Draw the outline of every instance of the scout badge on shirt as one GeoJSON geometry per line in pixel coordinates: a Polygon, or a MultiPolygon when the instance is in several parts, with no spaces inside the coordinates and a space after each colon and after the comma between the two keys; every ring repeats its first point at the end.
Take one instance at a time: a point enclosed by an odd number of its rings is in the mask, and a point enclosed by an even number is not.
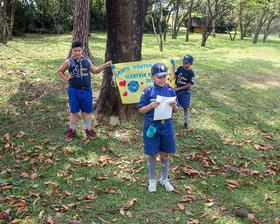
{"type": "Polygon", "coordinates": [[[153,126],[151,124],[146,133],[147,137],[152,138],[153,138],[156,132],[156,128],[153,126]]]}

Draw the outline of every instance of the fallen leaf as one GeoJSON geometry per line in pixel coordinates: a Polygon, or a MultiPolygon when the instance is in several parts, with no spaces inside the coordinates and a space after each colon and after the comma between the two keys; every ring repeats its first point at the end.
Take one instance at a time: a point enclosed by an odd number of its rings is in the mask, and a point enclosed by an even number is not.
{"type": "Polygon", "coordinates": [[[20,176],[23,178],[28,178],[29,176],[30,175],[26,173],[22,173],[20,176]]]}
{"type": "Polygon", "coordinates": [[[123,208],[120,209],[120,213],[123,217],[125,214],[125,212],[123,208]]]}
{"type": "Polygon", "coordinates": [[[176,221],[180,221],[180,217],[178,217],[174,220],[176,221]]]}
{"type": "Polygon", "coordinates": [[[276,217],[274,220],[275,224],[279,224],[280,220],[280,219],[276,217]]]}
{"type": "Polygon", "coordinates": [[[42,219],[43,217],[43,215],[45,211],[43,209],[39,214],[39,219],[42,219]]]}
{"type": "Polygon", "coordinates": [[[49,224],[54,224],[53,218],[50,214],[50,216],[48,216],[47,221],[49,224]]]}
{"type": "Polygon", "coordinates": [[[240,185],[238,181],[236,180],[234,180],[226,179],[226,182],[236,185],[238,187],[240,187],[240,185]]]}
{"type": "Polygon", "coordinates": [[[247,216],[251,221],[255,218],[254,214],[248,214],[247,216]]]}
{"type": "Polygon", "coordinates": [[[179,210],[184,210],[184,205],[182,204],[178,204],[179,210]]]}
{"type": "Polygon", "coordinates": [[[126,215],[130,218],[132,217],[132,213],[128,211],[127,211],[126,215]]]}
{"type": "Polygon", "coordinates": [[[37,178],[39,176],[35,173],[34,172],[31,176],[31,178],[32,180],[37,178]]]}

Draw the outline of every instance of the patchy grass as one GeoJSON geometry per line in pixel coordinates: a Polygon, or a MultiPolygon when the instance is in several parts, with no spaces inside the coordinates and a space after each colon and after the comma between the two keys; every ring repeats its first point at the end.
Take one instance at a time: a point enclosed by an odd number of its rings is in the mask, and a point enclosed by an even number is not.
{"type": "MultiPolygon", "coordinates": [[[[95,127],[99,138],[93,141],[86,138],[81,117],[78,123],[77,136],[69,143],[64,140],[69,121],[67,103],[67,84],[56,73],[57,68],[65,59],[69,51],[71,39],[71,35],[28,35],[24,38],[17,38],[6,45],[1,45],[0,58],[0,191],[0,222],[27,223],[101,223],[199,223],[278,223],[280,218],[279,174],[280,114],[279,38],[275,35],[266,42],[253,45],[251,39],[230,41],[227,35],[218,35],[214,39],[210,37],[205,48],[200,47],[201,35],[191,34],[189,43],[184,42],[185,35],[182,31],[177,40],[172,40],[170,35],[164,45],[164,52],[158,52],[156,39],[150,34],[144,34],[142,60],[174,57],[178,67],[184,54],[193,54],[195,61],[193,66],[196,76],[195,84],[192,88],[190,123],[191,130],[186,133],[181,132],[183,117],[182,108],[174,117],[177,151],[171,158],[169,177],[176,188],[176,192],[168,193],[160,186],[155,194],[149,194],[147,190],[148,174],[145,157],[143,153],[142,130],[143,117],[139,115],[137,120],[122,121],[118,126],[110,127],[107,117],[95,127]],[[244,218],[239,217],[246,212],[248,216],[244,218]]],[[[89,39],[90,48],[95,59],[94,65],[101,65],[104,60],[106,37],[105,33],[94,33],[89,39]]],[[[94,75],[92,85],[97,90],[101,88],[102,75],[94,75]]],[[[160,177],[160,169],[158,164],[156,176],[160,177]]]]}

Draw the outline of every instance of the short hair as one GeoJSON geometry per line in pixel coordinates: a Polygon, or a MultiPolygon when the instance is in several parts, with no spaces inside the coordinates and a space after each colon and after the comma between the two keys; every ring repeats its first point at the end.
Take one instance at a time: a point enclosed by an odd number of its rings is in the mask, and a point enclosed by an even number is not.
{"type": "Polygon", "coordinates": [[[83,43],[79,41],[76,41],[72,43],[72,49],[77,47],[81,47],[82,48],[83,47],[83,43]]]}

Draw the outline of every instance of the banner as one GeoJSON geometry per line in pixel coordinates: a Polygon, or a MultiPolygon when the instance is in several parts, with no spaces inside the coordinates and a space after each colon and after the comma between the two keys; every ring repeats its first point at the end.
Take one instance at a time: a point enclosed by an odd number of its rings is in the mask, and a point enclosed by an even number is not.
{"type": "Polygon", "coordinates": [[[174,60],[167,59],[155,60],[150,60],[133,62],[121,63],[112,65],[112,69],[114,77],[114,81],[118,88],[121,98],[123,104],[127,104],[138,103],[140,99],[143,90],[148,86],[153,85],[153,81],[151,77],[151,69],[154,63],[164,63],[167,67],[169,74],[167,76],[166,85],[169,85],[173,87],[175,82],[174,77],[175,72],[174,64],[174,60]]]}

